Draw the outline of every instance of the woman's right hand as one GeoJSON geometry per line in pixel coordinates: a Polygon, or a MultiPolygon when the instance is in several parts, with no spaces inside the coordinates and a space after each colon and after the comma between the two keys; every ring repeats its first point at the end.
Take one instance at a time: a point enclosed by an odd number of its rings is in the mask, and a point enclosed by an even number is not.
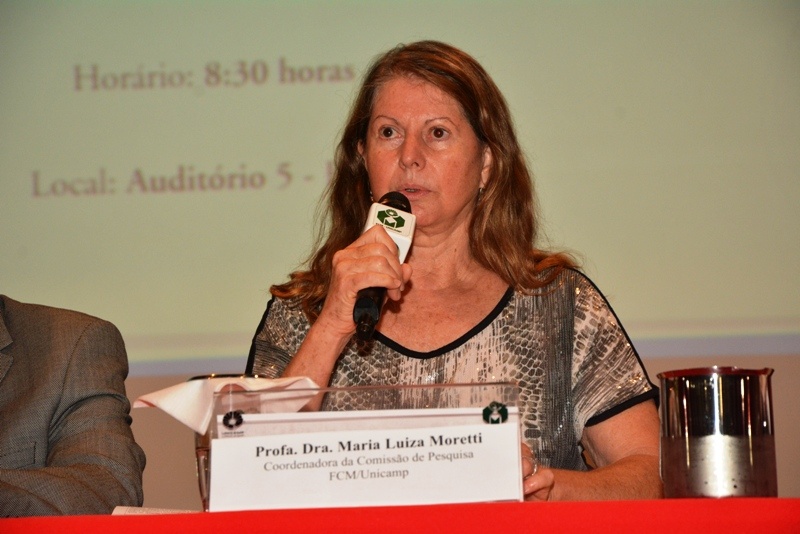
{"type": "Polygon", "coordinates": [[[317,322],[349,339],[355,331],[356,326],[353,320],[353,310],[359,290],[370,287],[385,287],[388,299],[399,300],[411,274],[411,266],[399,262],[396,245],[381,225],[375,225],[363,234],[349,246],[335,253],[333,259],[331,282],[325,302],[317,322]]]}
{"type": "MultiPolygon", "coordinates": [[[[322,387],[327,386],[335,364],[343,349],[357,328],[353,319],[353,310],[359,290],[369,287],[386,287],[388,299],[399,300],[411,274],[411,266],[399,262],[396,246],[382,226],[376,225],[364,233],[350,245],[334,254],[331,282],[325,302],[319,316],[310,328],[301,346],[284,371],[283,376],[306,376],[322,387]]],[[[317,409],[320,403],[318,399],[308,405],[307,409],[317,409]]]]}

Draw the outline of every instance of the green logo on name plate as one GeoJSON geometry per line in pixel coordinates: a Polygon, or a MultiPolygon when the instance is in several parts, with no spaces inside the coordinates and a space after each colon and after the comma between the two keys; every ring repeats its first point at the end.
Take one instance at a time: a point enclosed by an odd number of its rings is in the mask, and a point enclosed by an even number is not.
{"type": "Polygon", "coordinates": [[[483,418],[486,423],[491,424],[497,424],[504,423],[508,418],[508,412],[507,408],[504,404],[497,402],[491,402],[488,406],[483,409],[483,418]]]}

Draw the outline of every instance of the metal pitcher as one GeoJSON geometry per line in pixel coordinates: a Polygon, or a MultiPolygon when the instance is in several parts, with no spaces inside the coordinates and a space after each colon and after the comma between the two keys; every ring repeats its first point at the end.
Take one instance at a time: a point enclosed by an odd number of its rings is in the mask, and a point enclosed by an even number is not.
{"type": "Polygon", "coordinates": [[[772,407],[771,382],[772,369],[754,370],[715,366],[713,367],[668,371],[657,375],[661,382],[661,473],[666,497],[704,497],[777,496],[777,478],[772,407]]]}

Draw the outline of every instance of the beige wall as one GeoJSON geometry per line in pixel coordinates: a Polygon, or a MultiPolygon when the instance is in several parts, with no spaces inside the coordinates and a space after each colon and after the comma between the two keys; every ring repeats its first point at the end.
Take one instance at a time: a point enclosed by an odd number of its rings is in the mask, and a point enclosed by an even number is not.
{"type": "MultiPolygon", "coordinates": [[[[145,507],[195,510],[200,509],[193,452],[193,432],[159,410],[151,408],[133,410],[133,430],[136,438],[147,454],[147,466],[144,477],[145,507]]],[[[657,383],[657,374],[662,371],[712,365],[736,366],[750,368],[770,367],[776,369],[772,380],[778,476],[779,497],[800,497],[800,462],[797,458],[797,452],[800,448],[800,414],[795,413],[797,393],[800,389],[800,354],[787,356],[732,357],[660,358],[644,359],[652,380],[657,383]]],[[[140,395],[184,381],[188,376],[130,378],[127,383],[129,398],[134,399],[140,395]]]]}

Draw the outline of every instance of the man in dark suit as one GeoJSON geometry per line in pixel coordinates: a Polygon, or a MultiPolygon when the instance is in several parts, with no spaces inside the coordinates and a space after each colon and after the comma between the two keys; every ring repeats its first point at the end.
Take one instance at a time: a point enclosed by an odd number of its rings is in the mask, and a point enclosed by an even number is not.
{"type": "Polygon", "coordinates": [[[134,440],[130,427],[130,405],[125,393],[124,381],[128,371],[127,357],[121,334],[111,323],[78,312],[18,302],[0,294],[0,517],[65,514],[107,514],[117,505],[142,506],[142,474],[145,463],[144,453],[134,440]]]}

